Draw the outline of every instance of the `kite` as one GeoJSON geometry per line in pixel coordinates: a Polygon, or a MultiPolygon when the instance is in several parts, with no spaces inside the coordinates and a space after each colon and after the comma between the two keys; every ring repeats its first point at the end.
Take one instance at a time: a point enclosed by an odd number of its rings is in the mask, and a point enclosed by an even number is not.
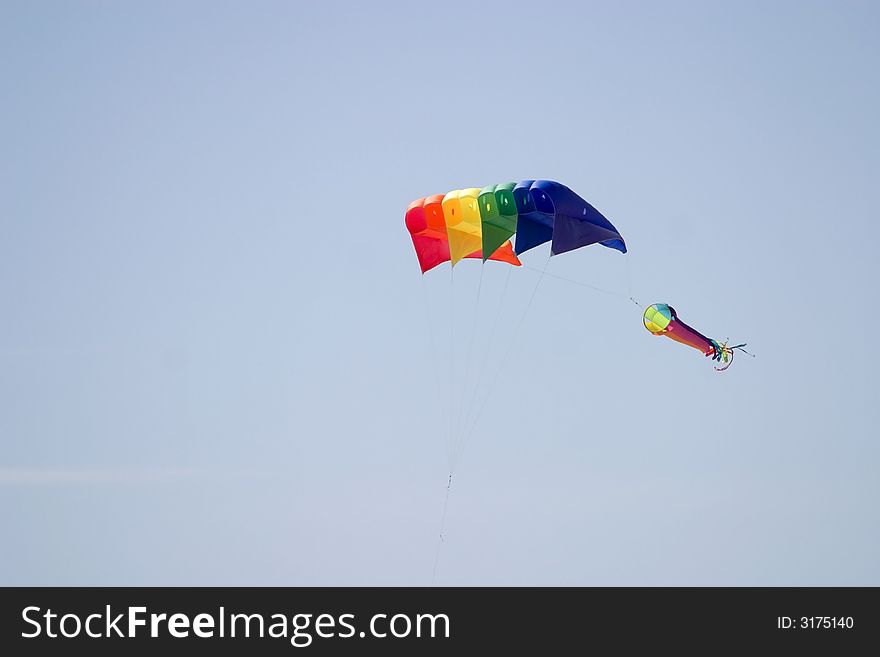
{"type": "Polygon", "coordinates": [[[597,210],[565,185],[549,180],[527,180],[517,183],[512,182],[450,191],[444,195],[427,196],[413,201],[407,209],[405,221],[423,274],[448,260],[453,267],[464,258],[498,261],[520,267],[519,255],[546,242],[551,242],[551,255],[556,255],[596,243],[626,253],[625,241],[615,227],[597,210]],[[510,240],[515,236],[515,250],[510,240]]]}
{"type": "MultiPolygon", "coordinates": [[[[446,262],[453,267],[465,258],[497,261],[518,267],[522,265],[519,255],[550,241],[550,255],[557,255],[595,244],[626,253],[627,249],[624,239],[611,222],[594,207],[565,185],[551,180],[524,180],[486,186],[460,189],[415,200],[407,207],[405,221],[423,274],[446,262]]],[[[644,311],[644,326],[654,335],[663,335],[696,349],[714,361],[718,372],[731,366],[736,349],[745,353],[745,343],[731,346],[706,337],[683,322],[668,304],[653,304],[644,311]]],[[[630,295],[629,300],[639,305],[630,295]]]]}
{"type": "Polygon", "coordinates": [[[738,349],[748,354],[743,348],[747,343],[732,346],[728,346],[727,341],[720,343],[714,339],[708,338],[683,322],[672,307],[667,304],[660,303],[651,305],[645,310],[643,319],[646,329],[654,335],[664,335],[676,341],[701,351],[706,357],[710,357],[721,366],[715,366],[715,371],[724,371],[732,364],[734,351],[738,349]]]}
{"type": "MultiPolygon", "coordinates": [[[[548,180],[524,180],[460,189],[417,199],[407,207],[404,219],[423,275],[447,261],[454,267],[464,259],[492,260],[518,267],[523,266],[518,256],[549,241],[551,257],[596,244],[627,254],[627,246],[621,234],[603,214],[564,184],[548,180]]],[[[448,313],[449,338],[448,385],[446,395],[449,411],[449,469],[433,572],[435,579],[455,467],[493,392],[503,386],[496,386],[509,354],[516,345],[520,329],[550,262],[549,257],[512,332],[497,329],[507,282],[490,329],[478,328],[480,293],[483,282],[483,268],[477,286],[473,328],[456,341],[457,312],[448,313]],[[482,373],[490,361],[490,344],[484,349],[478,344],[478,357],[474,357],[474,338],[486,338],[492,345],[504,337],[508,344],[487,383],[482,373]],[[455,368],[463,354],[463,373],[455,368]]],[[[735,349],[744,352],[745,343],[733,346],[708,338],[681,321],[672,307],[666,304],[653,304],[644,311],[643,324],[653,335],[663,335],[696,349],[712,360],[717,371],[725,371],[732,363],[735,349]]],[[[427,312],[428,331],[433,331],[430,353],[435,359],[438,388],[442,388],[436,334],[440,330],[427,312]]],[[[633,297],[558,276],[554,277],[627,299],[641,310],[641,306],[633,297]]],[[[450,286],[456,278],[450,275],[450,286]]]]}

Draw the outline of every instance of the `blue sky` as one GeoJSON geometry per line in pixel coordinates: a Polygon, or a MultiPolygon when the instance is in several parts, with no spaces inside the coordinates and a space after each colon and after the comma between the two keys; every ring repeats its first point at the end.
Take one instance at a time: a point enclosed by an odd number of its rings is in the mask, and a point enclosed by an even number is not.
{"type": "MultiPolygon", "coordinates": [[[[468,376],[466,335],[482,350],[498,302],[501,332],[482,381],[489,398],[455,472],[438,569],[437,584],[654,585],[879,585],[878,391],[872,357],[876,307],[880,96],[876,3],[869,2],[687,3],[341,3],[5,2],[0,5],[0,388],[0,584],[416,585],[430,582],[447,469],[450,343],[460,382],[468,376]],[[627,256],[597,246],[550,259],[547,272],[614,291],[605,295],[551,276],[544,278],[519,330],[514,330],[539,274],[514,270],[502,300],[506,270],[488,263],[473,316],[481,266],[473,261],[421,277],[402,216],[412,198],[525,177],[559,179],[603,211],[628,240],[627,256]],[[669,302],[687,322],[711,336],[748,341],[755,353],[719,376],[698,354],[643,330],[639,303],[669,302]],[[509,354],[491,391],[488,385],[506,348],[509,354]]],[[[540,270],[548,253],[537,249],[524,262],[540,270]]]]}

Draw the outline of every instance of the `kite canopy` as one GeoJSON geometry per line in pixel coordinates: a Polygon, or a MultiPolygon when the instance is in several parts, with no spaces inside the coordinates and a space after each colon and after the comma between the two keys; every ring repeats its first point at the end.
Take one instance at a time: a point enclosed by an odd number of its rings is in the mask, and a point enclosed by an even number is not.
{"type": "MultiPolygon", "coordinates": [[[[485,259],[479,247],[482,241],[476,240],[477,250],[462,255],[469,246],[475,245],[472,237],[473,227],[470,223],[463,226],[461,219],[452,215],[453,204],[451,199],[446,204],[450,211],[451,228],[447,227],[444,206],[447,195],[430,196],[413,201],[407,209],[405,221],[412,238],[414,247],[423,273],[427,272],[443,262],[452,261],[456,263],[464,257],[485,259]],[[453,248],[456,258],[452,260],[453,248]]],[[[492,253],[490,259],[517,266],[521,264],[515,254],[509,241],[506,241],[492,253]]]]}
{"type": "Polygon", "coordinates": [[[551,254],[556,255],[596,243],[626,253],[626,247],[622,237],[613,225],[595,208],[567,187],[557,182],[544,180],[519,182],[514,189],[514,195],[517,200],[517,209],[520,216],[517,232],[516,255],[551,240],[551,254]]]}
{"type": "Polygon", "coordinates": [[[412,202],[406,211],[406,222],[423,273],[448,260],[453,266],[466,257],[500,261],[519,266],[518,255],[543,243],[551,241],[551,254],[556,255],[596,243],[626,253],[624,240],[614,226],[596,209],[567,187],[557,182],[545,180],[528,180],[517,183],[510,182],[451,191],[446,194],[425,197],[412,202]],[[515,235],[515,252],[509,240],[515,235]]]}

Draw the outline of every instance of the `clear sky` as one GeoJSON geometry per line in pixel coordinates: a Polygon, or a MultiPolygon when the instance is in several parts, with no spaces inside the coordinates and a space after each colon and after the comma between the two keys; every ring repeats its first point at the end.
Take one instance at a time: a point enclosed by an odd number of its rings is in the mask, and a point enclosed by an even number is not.
{"type": "MultiPolygon", "coordinates": [[[[437,584],[656,585],[880,585],[880,447],[876,350],[880,163],[880,11],[874,2],[506,2],[497,3],[307,2],[0,2],[0,584],[413,585],[430,583],[446,479],[452,348],[457,381],[473,380],[488,347],[491,394],[455,473],[437,573],[437,584]],[[539,275],[531,269],[508,271],[488,263],[476,305],[480,265],[473,261],[421,277],[402,216],[412,198],[526,177],[565,182],[606,214],[628,240],[627,256],[598,246],[551,258],[547,272],[614,291],[618,296],[544,277],[519,331],[514,328],[539,275]],[[638,303],[669,302],[687,322],[708,335],[748,342],[755,353],[719,376],[697,352],[645,332],[638,303]]],[[[546,246],[523,257],[537,270],[548,260],[546,246]]]]}

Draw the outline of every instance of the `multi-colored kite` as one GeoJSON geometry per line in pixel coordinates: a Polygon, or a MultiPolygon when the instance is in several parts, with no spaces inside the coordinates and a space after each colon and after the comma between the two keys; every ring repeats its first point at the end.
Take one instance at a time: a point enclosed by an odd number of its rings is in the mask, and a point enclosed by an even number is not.
{"type": "MultiPolygon", "coordinates": [[[[551,242],[550,255],[560,254],[597,243],[624,253],[627,249],[623,238],[614,226],[595,208],[565,185],[550,180],[525,180],[518,183],[511,182],[451,191],[444,195],[427,196],[413,201],[407,209],[405,220],[423,274],[448,260],[453,267],[464,258],[499,261],[520,267],[519,255],[546,242],[551,242]]],[[[745,343],[732,346],[704,336],[680,320],[672,307],[665,304],[652,304],[644,312],[644,326],[655,335],[664,335],[698,350],[720,365],[714,368],[721,372],[731,366],[735,349],[744,351],[745,343]]]]}
{"type": "Polygon", "coordinates": [[[445,261],[451,261],[452,267],[464,258],[501,261],[516,266],[521,264],[517,256],[530,249],[551,241],[551,254],[556,255],[596,243],[626,253],[626,247],[623,239],[614,226],[596,209],[567,187],[559,183],[545,180],[527,180],[517,183],[513,182],[451,191],[447,194],[424,197],[412,202],[407,209],[406,222],[423,274],[445,261]],[[515,251],[510,240],[515,234],[516,238],[515,251]]]}
{"type": "Polygon", "coordinates": [[[715,366],[716,371],[724,371],[732,364],[734,350],[738,349],[746,353],[744,349],[746,343],[728,347],[727,342],[720,343],[703,335],[682,321],[671,306],[660,303],[649,306],[645,311],[643,320],[646,328],[654,335],[663,335],[700,351],[706,356],[717,362],[722,366],[715,366]]]}

